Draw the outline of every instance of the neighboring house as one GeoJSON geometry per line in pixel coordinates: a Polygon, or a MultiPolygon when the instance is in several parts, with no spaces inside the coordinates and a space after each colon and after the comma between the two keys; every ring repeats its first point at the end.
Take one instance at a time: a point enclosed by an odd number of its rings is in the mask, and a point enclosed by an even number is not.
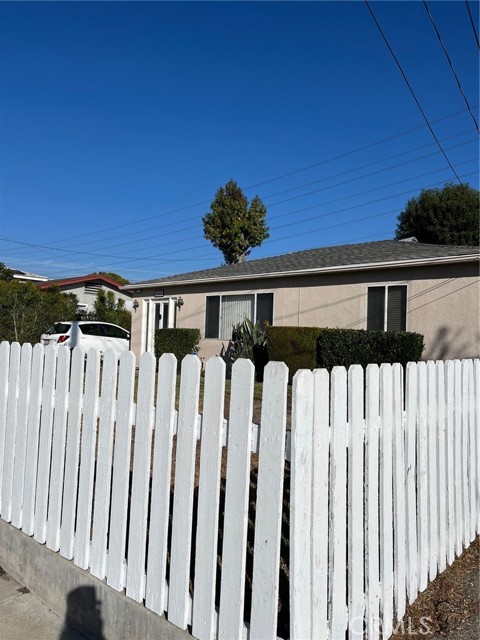
{"type": "Polygon", "coordinates": [[[402,330],[418,332],[425,336],[424,359],[442,359],[480,357],[480,327],[479,248],[421,244],[410,238],[406,241],[391,240],[314,249],[127,285],[121,288],[135,296],[134,308],[138,305],[132,319],[132,348],[138,356],[145,351],[153,351],[154,330],[168,327],[198,328],[201,332],[201,356],[224,355],[233,325],[248,317],[253,320],[283,326],[337,327],[359,329],[402,330]]]}
{"type": "Polygon", "coordinates": [[[107,276],[98,274],[90,274],[90,275],[54,280],[50,280],[39,285],[39,288],[45,289],[55,285],[63,293],[72,293],[76,295],[78,299],[78,310],[93,311],[93,307],[98,291],[101,289],[114,292],[116,300],[121,299],[125,301],[125,308],[132,311],[132,300],[129,292],[121,290],[121,284],[115,280],[107,276]]]}
{"type": "Polygon", "coordinates": [[[13,279],[18,280],[24,282],[40,283],[47,282],[48,278],[45,276],[24,271],[15,269],[13,269],[13,279]]]}

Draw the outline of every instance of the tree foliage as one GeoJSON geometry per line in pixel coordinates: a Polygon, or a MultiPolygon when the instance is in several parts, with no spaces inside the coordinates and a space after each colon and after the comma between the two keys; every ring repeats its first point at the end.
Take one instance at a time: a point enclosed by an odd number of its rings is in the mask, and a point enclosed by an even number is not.
{"type": "Polygon", "coordinates": [[[16,341],[22,344],[26,342],[34,343],[38,342],[41,334],[57,321],[66,320],[75,320],[78,300],[74,294],[61,293],[55,286],[41,291],[32,283],[13,280],[9,281],[0,280],[0,339],[12,342],[16,341]]]}
{"type": "Polygon", "coordinates": [[[469,245],[474,246],[479,244],[479,191],[466,184],[460,185],[449,183],[442,188],[422,190],[418,197],[410,199],[398,217],[398,222],[395,239],[400,239],[415,236],[419,242],[448,245],[469,245]]]}
{"type": "Polygon", "coordinates": [[[13,278],[14,272],[13,270],[8,268],[3,262],[0,262],[0,281],[11,281],[13,278]]]}
{"type": "Polygon", "coordinates": [[[101,271],[103,272],[99,272],[98,271],[99,275],[103,275],[108,277],[112,279],[121,284],[128,284],[131,282],[125,278],[114,272],[105,272],[101,271]]]}
{"type": "Polygon", "coordinates": [[[112,323],[121,326],[130,332],[131,326],[131,312],[125,308],[125,301],[121,299],[116,300],[114,291],[107,291],[100,289],[97,293],[93,311],[82,315],[82,319],[86,319],[112,323]]]}
{"type": "Polygon", "coordinates": [[[225,186],[218,189],[214,199],[211,204],[210,211],[202,219],[205,238],[211,241],[214,246],[220,249],[227,264],[232,264],[244,261],[251,249],[258,246],[269,237],[268,228],[265,221],[266,209],[260,198],[256,195],[249,204],[241,189],[234,180],[230,180],[225,186]]]}

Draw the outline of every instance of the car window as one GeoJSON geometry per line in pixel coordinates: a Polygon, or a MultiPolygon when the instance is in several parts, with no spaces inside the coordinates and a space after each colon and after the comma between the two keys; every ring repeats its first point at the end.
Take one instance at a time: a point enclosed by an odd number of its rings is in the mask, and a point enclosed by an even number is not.
{"type": "Polygon", "coordinates": [[[115,326],[104,325],[105,334],[107,337],[124,339],[127,340],[129,339],[129,335],[128,332],[119,327],[115,326]]]}
{"type": "Polygon", "coordinates": [[[79,325],[80,331],[81,329],[82,334],[86,335],[95,336],[105,336],[103,325],[92,323],[88,324],[79,325]]]}
{"type": "Polygon", "coordinates": [[[60,334],[64,334],[68,332],[70,330],[71,324],[67,323],[55,323],[46,333],[47,335],[60,334]]]}

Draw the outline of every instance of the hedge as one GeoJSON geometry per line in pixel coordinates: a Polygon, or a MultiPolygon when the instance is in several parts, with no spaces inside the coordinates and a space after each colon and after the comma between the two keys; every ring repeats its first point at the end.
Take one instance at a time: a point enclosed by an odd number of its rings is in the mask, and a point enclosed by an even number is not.
{"type": "Polygon", "coordinates": [[[182,328],[169,328],[167,329],[160,329],[155,331],[154,344],[155,357],[158,358],[165,353],[172,353],[176,356],[179,368],[184,356],[199,351],[200,329],[182,328]]]}
{"type": "Polygon", "coordinates": [[[330,369],[334,366],[348,367],[353,364],[359,364],[365,367],[370,363],[378,364],[398,362],[405,366],[407,362],[420,360],[424,347],[424,340],[421,334],[410,332],[391,332],[364,330],[299,327],[272,327],[267,327],[267,345],[270,360],[279,360],[285,362],[289,368],[291,379],[297,370],[302,368],[313,369],[317,367],[330,369]]]}

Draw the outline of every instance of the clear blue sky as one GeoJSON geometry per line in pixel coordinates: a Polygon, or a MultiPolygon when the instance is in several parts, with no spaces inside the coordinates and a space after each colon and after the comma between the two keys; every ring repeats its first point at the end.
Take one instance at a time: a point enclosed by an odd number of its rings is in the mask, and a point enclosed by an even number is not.
{"type": "MultiPolygon", "coordinates": [[[[457,180],[436,143],[363,2],[0,2],[0,37],[0,260],[13,267],[57,278],[111,270],[135,281],[221,265],[223,257],[203,236],[201,220],[218,187],[235,178],[250,199],[257,193],[266,205],[271,237],[250,254],[252,259],[321,246],[392,238],[401,206],[423,188],[457,180]]],[[[421,1],[370,3],[436,134],[461,180],[478,188],[478,134],[421,1]]],[[[427,3],[473,112],[478,121],[478,48],[465,1],[427,3]]],[[[478,31],[479,2],[468,2],[478,31]]]]}

